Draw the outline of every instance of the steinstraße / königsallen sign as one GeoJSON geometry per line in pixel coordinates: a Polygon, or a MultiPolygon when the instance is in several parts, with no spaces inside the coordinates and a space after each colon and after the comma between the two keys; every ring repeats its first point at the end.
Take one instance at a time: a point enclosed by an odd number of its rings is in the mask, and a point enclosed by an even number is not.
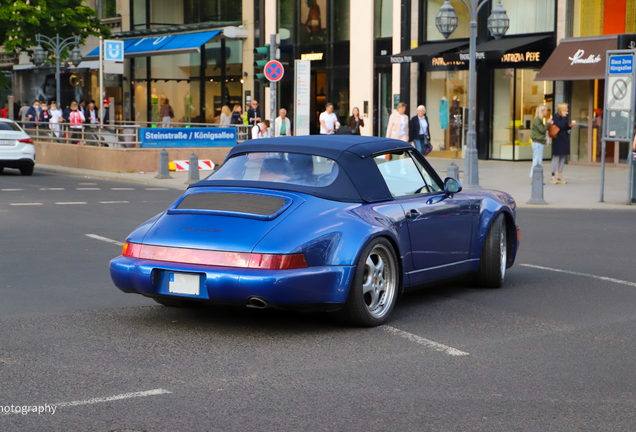
{"type": "Polygon", "coordinates": [[[227,128],[140,128],[140,139],[142,148],[159,148],[198,147],[228,147],[237,145],[237,132],[236,128],[231,127],[227,128]]]}

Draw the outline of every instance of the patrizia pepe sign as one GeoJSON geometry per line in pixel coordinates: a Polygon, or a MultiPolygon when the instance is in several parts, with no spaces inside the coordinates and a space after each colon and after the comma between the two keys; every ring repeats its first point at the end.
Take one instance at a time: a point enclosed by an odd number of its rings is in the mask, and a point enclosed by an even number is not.
{"type": "Polygon", "coordinates": [[[571,61],[571,65],[578,64],[593,64],[601,62],[601,55],[599,54],[596,55],[592,54],[586,57],[584,50],[580,49],[572,57],[568,57],[571,61]]]}

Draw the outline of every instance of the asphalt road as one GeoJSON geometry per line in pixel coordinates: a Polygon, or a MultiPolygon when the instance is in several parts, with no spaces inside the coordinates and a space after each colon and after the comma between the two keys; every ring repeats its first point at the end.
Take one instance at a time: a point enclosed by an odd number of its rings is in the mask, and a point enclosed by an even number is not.
{"type": "Polygon", "coordinates": [[[636,431],[636,257],[636,212],[522,209],[517,217],[522,228],[522,248],[502,290],[481,290],[464,283],[449,284],[407,295],[398,303],[391,321],[385,328],[365,329],[341,327],[326,315],[217,307],[188,310],[167,309],[139,296],[120,293],[109,280],[108,261],[121,252],[118,245],[85,236],[91,234],[120,241],[140,223],[164,209],[180,195],[180,190],[156,190],[155,186],[37,173],[27,179],[6,171],[0,178],[0,406],[58,404],[54,414],[0,414],[0,431],[570,431],[636,431]]]}

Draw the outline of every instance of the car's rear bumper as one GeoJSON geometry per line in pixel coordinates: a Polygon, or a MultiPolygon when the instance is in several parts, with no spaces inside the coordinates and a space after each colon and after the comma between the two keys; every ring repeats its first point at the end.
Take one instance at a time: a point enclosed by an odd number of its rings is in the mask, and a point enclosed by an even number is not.
{"type": "Polygon", "coordinates": [[[12,168],[16,168],[32,166],[35,164],[35,149],[33,145],[20,143],[16,147],[8,146],[0,146],[0,166],[12,168]]]}
{"type": "Polygon", "coordinates": [[[11,168],[17,168],[15,169],[31,167],[35,165],[34,160],[29,158],[23,158],[19,159],[0,159],[0,167],[11,168]]]}
{"type": "Polygon", "coordinates": [[[346,266],[313,267],[304,269],[286,270],[267,270],[204,266],[134,259],[120,256],[110,262],[110,271],[112,280],[119,289],[127,293],[136,293],[151,297],[158,297],[162,296],[220,303],[231,303],[247,305],[250,298],[255,297],[263,300],[272,306],[284,308],[339,309],[346,300],[354,273],[354,267],[346,266]],[[200,275],[200,292],[198,296],[169,293],[169,274],[175,272],[194,274],[200,275]]]}

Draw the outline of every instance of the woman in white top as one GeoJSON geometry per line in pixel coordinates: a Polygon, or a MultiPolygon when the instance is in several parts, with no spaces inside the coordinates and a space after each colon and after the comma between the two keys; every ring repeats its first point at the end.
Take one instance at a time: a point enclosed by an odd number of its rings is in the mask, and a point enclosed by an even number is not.
{"type": "Polygon", "coordinates": [[[389,119],[386,131],[386,138],[392,138],[408,142],[409,138],[409,121],[408,117],[405,113],[406,107],[406,103],[400,102],[397,107],[396,111],[392,113],[389,119]]]}
{"type": "Polygon", "coordinates": [[[224,105],[221,110],[220,123],[221,126],[228,126],[232,123],[231,122],[232,113],[230,109],[227,105],[224,105]]]}

